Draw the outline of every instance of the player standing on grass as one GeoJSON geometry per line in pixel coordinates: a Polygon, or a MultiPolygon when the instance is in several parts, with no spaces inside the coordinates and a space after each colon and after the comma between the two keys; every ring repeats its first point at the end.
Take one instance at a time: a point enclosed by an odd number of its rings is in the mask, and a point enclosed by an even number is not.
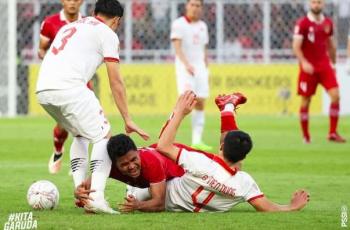
{"type": "MultiPolygon", "coordinates": [[[[40,34],[40,39],[38,55],[40,59],[43,59],[55,37],[60,28],[67,24],[75,21],[82,18],[82,17],[79,11],[83,0],[61,0],[62,5],[62,9],[59,13],[49,16],[42,22],[40,34]]],[[[59,172],[62,162],[63,150],[63,146],[68,136],[68,132],[64,129],[57,123],[53,130],[54,151],[49,160],[48,168],[50,173],[54,174],[59,172]]]]}
{"type": "Polygon", "coordinates": [[[111,89],[116,104],[123,118],[126,132],[136,132],[146,140],[149,136],[133,122],[129,114],[126,99],[125,87],[119,71],[119,39],[114,31],[118,28],[124,11],[120,3],[116,0],[97,0],[94,11],[95,17],[87,17],[62,27],[55,38],[41,65],[36,91],[39,102],[48,113],[64,128],[74,136],[70,151],[71,165],[75,187],[79,186],[86,178],[88,167],[88,148],[89,142],[93,143],[90,166],[91,174],[91,189],[96,191],[91,195],[92,199],[85,206],[85,210],[96,212],[117,213],[109,207],[104,197],[105,184],[111,168],[111,161],[108,156],[106,147],[110,135],[110,125],[105,116],[99,102],[93,92],[86,87],[87,82],[91,79],[96,70],[103,61],[106,65],[111,89]]]}
{"type": "Polygon", "coordinates": [[[339,104],[340,98],[338,85],[335,72],[336,52],[335,43],[333,37],[333,24],[331,19],[324,16],[322,12],[325,4],[323,0],[309,0],[310,10],[306,16],[299,19],[296,24],[294,32],[293,47],[294,52],[300,63],[300,69],[298,85],[298,93],[301,97],[300,118],[300,122],[304,140],[305,143],[310,143],[311,139],[309,131],[309,108],[312,96],[314,95],[318,84],[321,84],[325,89],[330,97],[331,101],[329,116],[330,121],[328,139],[330,141],[341,143],[346,141],[337,132],[337,128],[339,116],[339,104]]]}
{"type": "Polygon", "coordinates": [[[175,62],[177,86],[179,94],[181,94],[186,90],[193,90],[198,97],[198,102],[192,115],[192,147],[202,150],[209,150],[212,148],[202,142],[202,137],[205,121],[205,116],[204,112],[205,100],[209,95],[208,66],[207,45],[209,41],[208,30],[206,23],[200,19],[203,6],[203,0],[187,0],[186,7],[186,11],[185,15],[175,20],[172,25],[170,38],[175,49],[176,58],[175,62]]]}

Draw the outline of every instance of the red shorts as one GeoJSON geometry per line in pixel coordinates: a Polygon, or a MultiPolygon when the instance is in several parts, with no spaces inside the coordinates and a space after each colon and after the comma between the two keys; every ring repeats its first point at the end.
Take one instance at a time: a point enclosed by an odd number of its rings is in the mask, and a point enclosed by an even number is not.
{"type": "Polygon", "coordinates": [[[330,89],[334,88],[338,88],[338,85],[335,72],[333,68],[332,67],[328,67],[318,71],[311,75],[304,72],[300,69],[299,75],[298,86],[298,94],[302,96],[308,97],[313,95],[316,93],[317,85],[320,84],[328,91],[330,89]]]}

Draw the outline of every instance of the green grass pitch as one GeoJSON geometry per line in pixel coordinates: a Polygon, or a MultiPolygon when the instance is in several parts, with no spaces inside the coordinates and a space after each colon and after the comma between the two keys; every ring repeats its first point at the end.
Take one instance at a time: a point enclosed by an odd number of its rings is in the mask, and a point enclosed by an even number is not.
{"type": "MultiPolygon", "coordinates": [[[[64,159],[64,167],[58,175],[50,175],[47,170],[47,162],[52,150],[52,129],[54,122],[47,117],[6,119],[0,119],[0,173],[1,177],[0,190],[0,223],[2,229],[10,213],[31,211],[26,200],[26,191],[35,180],[44,179],[50,180],[58,186],[60,194],[60,202],[58,208],[52,211],[34,211],[33,214],[38,224],[38,229],[200,229],[340,229],[341,215],[341,208],[344,204],[350,209],[350,117],[342,117],[340,123],[340,133],[349,140],[347,144],[335,144],[325,141],[328,127],[328,117],[311,116],[311,130],[313,143],[309,145],[302,144],[300,137],[298,119],[293,116],[238,116],[238,124],[241,129],[251,134],[254,142],[254,148],[245,161],[243,169],[253,176],[266,196],[274,201],[281,203],[289,202],[291,194],[298,188],[305,188],[311,193],[311,200],[308,206],[301,212],[284,213],[257,213],[247,204],[242,204],[235,207],[228,213],[139,213],[113,216],[105,215],[88,215],[73,205],[73,185],[72,178],[68,176],[69,149],[71,137],[65,146],[66,152],[64,159]]],[[[145,146],[156,141],[157,134],[167,116],[149,117],[135,117],[136,122],[152,135],[151,141],[145,142],[134,135],[138,146],[145,146]]],[[[204,140],[217,149],[219,136],[219,116],[207,116],[204,140]]],[[[110,179],[107,185],[106,194],[112,206],[122,202],[125,190],[125,186],[121,183],[110,179]]],[[[188,118],[177,135],[177,140],[188,144],[190,139],[190,124],[188,118]]],[[[110,117],[114,133],[122,131],[121,119],[117,117],[110,117]]]]}

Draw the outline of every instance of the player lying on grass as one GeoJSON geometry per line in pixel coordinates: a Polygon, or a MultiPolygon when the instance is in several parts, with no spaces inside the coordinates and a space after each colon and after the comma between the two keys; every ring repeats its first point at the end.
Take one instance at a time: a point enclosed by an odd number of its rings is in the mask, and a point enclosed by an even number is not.
{"type": "MultiPolygon", "coordinates": [[[[184,169],[168,158],[157,152],[155,149],[156,143],[150,147],[137,149],[135,144],[129,136],[122,134],[111,137],[107,145],[107,151],[113,163],[111,168],[110,177],[125,183],[128,184],[128,191],[136,195],[140,191],[142,192],[136,196],[140,197],[144,192],[135,188],[147,188],[147,196],[142,198],[142,200],[137,200],[127,195],[125,203],[120,206],[120,210],[123,212],[130,212],[135,210],[156,212],[154,211],[163,211],[165,207],[166,182],[176,177],[181,177],[184,173],[184,169]]],[[[76,188],[75,192],[76,202],[77,206],[83,207],[89,198],[90,186],[90,178],[76,188]]],[[[239,94],[234,94],[226,97],[228,99],[237,106],[238,105],[245,102],[245,98],[239,94]]],[[[222,103],[220,100],[218,103],[222,103]]],[[[184,145],[178,144],[180,146],[184,145]]]]}
{"type": "MultiPolygon", "coordinates": [[[[132,210],[138,210],[148,212],[152,212],[163,211],[165,207],[166,181],[170,180],[175,177],[179,177],[184,174],[184,170],[168,158],[159,153],[152,147],[138,148],[130,137],[124,134],[120,134],[111,137],[107,145],[107,151],[112,161],[112,165],[109,177],[113,179],[118,180],[134,187],[143,188],[147,188],[148,192],[148,199],[144,201],[139,201],[132,206],[132,210]]],[[[89,196],[91,179],[88,179],[75,189],[75,195],[77,199],[76,205],[82,207],[86,203],[86,199],[90,199],[89,196]]],[[[121,211],[126,212],[131,211],[129,207],[125,206],[120,209],[121,211]]]]}
{"type": "MultiPolygon", "coordinates": [[[[246,173],[238,170],[241,162],[249,151],[251,147],[251,141],[249,135],[237,130],[234,114],[234,110],[237,105],[244,103],[246,99],[241,94],[233,94],[216,97],[216,102],[221,112],[221,150],[218,156],[192,149],[184,145],[176,144],[176,147],[171,147],[172,151],[176,148],[182,152],[178,159],[185,162],[182,163],[179,161],[186,171],[184,176],[167,181],[167,192],[165,204],[167,210],[172,211],[191,211],[195,212],[204,211],[227,211],[235,205],[246,200],[259,211],[286,211],[299,210],[305,206],[309,198],[308,193],[302,190],[295,192],[289,205],[278,205],[268,200],[260,191],[253,179],[246,173]],[[226,154],[228,153],[234,152],[236,154],[226,154]],[[190,158],[184,159],[184,155],[190,158]],[[184,160],[188,160],[187,164],[184,160]]],[[[145,189],[131,188],[129,187],[129,195],[120,210],[124,212],[129,212],[141,209],[137,208],[142,204],[144,209],[148,209],[144,202],[145,201],[153,198],[152,189],[145,189]]],[[[178,116],[182,116],[180,121],[188,113],[188,108],[183,106],[183,101],[186,95],[180,97],[179,101],[175,109],[174,116],[170,121],[168,125],[172,125],[174,119],[178,119],[178,116]]],[[[88,191],[82,186],[81,190],[76,192],[83,199],[88,198],[88,191]]],[[[162,135],[158,149],[164,151],[168,151],[166,145],[162,146],[162,135]]],[[[163,136],[168,132],[169,126],[165,127],[163,136]]],[[[141,163],[140,169],[144,170],[141,163]]],[[[173,160],[177,158],[172,157],[173,160]]]]}
{"type": "MultiPolygon", "coordinates": [[[[185,146],[181,146],[174,144],[176,133],[184,117],[191,112],[196,102],[195,95],[190,91],[188,91],[179,98],[174,110],[173,116],[164,129],[157,146],[157,150],[184,168],[186,173],[181,177],[175,178],[167,182],[166,209],[170,211],[188,211],[192,212],[219,211],[227,211],[237,204],[247,201],[258,211],[272,212],[275,211],[294,211],[302,209],[309,200],[309,194],[303,190],[296,191],[292,196],[290,204],[286,205],[279,205],[267,199],[263,194],[254,180],[248,173],[238,170],[241,163],[252,148],[252,142],[250,137],[247,133],[237,130],[237,126],[235,122],[234,111],[235,107],[233,101],[237,99],[231,95],[217,97],[216,102],[221,112],[221,141],[219,154],[215,155],[201,151],[198,151],[185,146]]],[[[147,197],[147,190],[133,189],[136,190],[134,200],[139,200],[143,197],[147,197]]]]}

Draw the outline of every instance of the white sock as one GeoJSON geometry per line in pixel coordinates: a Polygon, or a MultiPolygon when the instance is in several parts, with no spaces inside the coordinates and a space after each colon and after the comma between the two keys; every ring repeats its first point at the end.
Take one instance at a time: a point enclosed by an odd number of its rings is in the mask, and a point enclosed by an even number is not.
{"type": "Polygon", "coordinates": [[[229,103],[225,105],[223,110],[221,111],[226,112],[234,112],[235,106],[231,103],[229,103]]]}
{"type": "Polygon", "coordinates": [[[192,144],[197,144],[201,142],[202,142],[202,135],[204,127],[205,120],[205,116],[204,111],[196,110],[195,109],[192,113],[192,144]]]}
{"type": "Polygon", "coordinates": [[[127,195],[131,195],[134,196],[137,200],[142,201],[146,201],[152,198],[150,193],[150,189],[148,188],[139,188],[128,185],[127,186],[127,195]]]}
{"type": "Polygon", "coordinates": [[[70,150],[70,158],[72,174],[75,187],[79,186],[86,178],[86,177],[88,170],[88,154],[89,140],[85,138],[81,137],[74,137],[70,150]]]}
{"type": "Polygon", "coordinates": [[[98,142],[93,145],[90,164],[91,176],[91,189],[97,191],[95,192],[90,194],[91,198],[92,198],[96,201],[101,199],[104,200],[104,192],[107,179],[109,176],[111,168],[111,161],[108,155],[107,150],[107,145],[108,139],[102,139],[102,140],[98,142]]]}

